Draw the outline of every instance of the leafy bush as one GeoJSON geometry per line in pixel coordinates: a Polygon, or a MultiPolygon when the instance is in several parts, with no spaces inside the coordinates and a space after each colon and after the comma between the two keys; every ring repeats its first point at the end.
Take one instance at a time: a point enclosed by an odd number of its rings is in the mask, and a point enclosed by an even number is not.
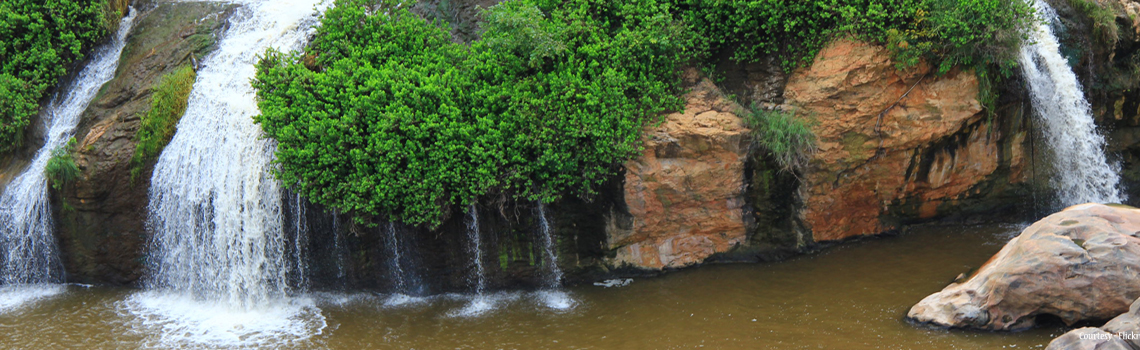
{"type": "Polygon", "coordinates": [[[22,143],[22,133],[38,110],[38,105],[48,90],[57,83],[58,79],[67,73],[67,68],[74,62],[82,59],[85,52],[107,33],[109,12],[115,9],[105,0],[0,0],[0,86],[0,153],[12,150],[22,143]]]}
{"type": "Polygon", "coordinates": [[[747,0],[735,1],[713,0],[675,0],[679,16],[706,39],[709,49],[715,52],[733,50],[736,60],[753,61],[765,55],[780,55],[785,68],[790,69],[809,62],[827,42],[840,35],[853,35],[875,43],[890,43],[904,66],[917,63],[918,58],[928,58],[939,64],[939,71],[944,72],[956,65],[979,67],[995,65],[1005,70],[1012,66],[1018,46],[1024,38],[1024,27],[1033,19],[1031,7],[1019,0],[908,0],[886,1],[864,0],[747,0]]]}
{"type": "Polygon", "coordinates": [[[170,141],[175,133],[177,124],[187,107],[187,101],[197,74],[190,65],[184,65],[174,71],[164,75],[152,94],[151,108],[141,119],[141,125],[135,136],[137,142],[136,149],[131,161],[131,175],[132,181],[138,177],[146,163],[156,158],[170,141]]]}
{"type": "Polygon", "coordinates": [[[765,110],[753,105],[753,108],[739,112],[746,126],[752,130],[751,134],[754,144],[761,147],[772,155],[784,171],[792,172],[805,166],[816,148],[816,137],[808,124],[804,120],[796,118],[792,112],[780,110],[765,110]]]}
{"type": "Polygon", "coordinates": [[[45,173],[51,183],[52,187],[58,191],[68,184],[73,182],[79,178],[80,174],[80,170],[76,164],[71,154],[74,149],[77,140],[73,137],[63,146],[52,150],[51,157],[47,162],[45,168],[45,173]]]}
{"type": "Polygon", "coordinates": [[[589,197],[598,185],[615,172],[619,163],[639,152],[641,129],[664,111],[680,108],[678,69],[691,41],[684,28],[671,18],[668,6],[651,0],[575,1],[514,0],[487,9],[481,39],[469,45],[453,43],[445,30],[416,16],[392,1],[340,0],[326,13],[315,39],[304,53],[267,52],[259,65],[255,82],[262,114],[256,118],[268,135],[278,141],[279,177],[315,202],[354,214],[363,222],[376,215],[413,224],[438,225],[452,206],[465,206],[489,195],[550,202],[568,192],[589,197]]]}

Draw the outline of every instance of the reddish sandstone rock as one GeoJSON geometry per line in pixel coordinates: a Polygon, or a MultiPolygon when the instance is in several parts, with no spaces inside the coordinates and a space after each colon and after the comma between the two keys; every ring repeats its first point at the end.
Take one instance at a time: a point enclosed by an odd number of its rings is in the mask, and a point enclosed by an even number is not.
{"type": "MultiPolygon", "coordinates": [[[[817,56],[812,66],[797,71],[790,78],[785,91],[786,102],[798,117],[812,120],[819,148],[803,175],[804,197],[803,216],[816,241],[835,240],[857,235],[876,234],[892,228],[879,220],[891,204],[907,199],[917,202],[919,218],[935,217],[940,204],[957,200],[999,168],[999,136],[994,129],[984,126],[982,108],[977,101],[978,83],[974,73],[953,71],[939,77],[926,64],[899,72],[886,48],[848,39],[840,39],[825,47],[817,56]],[[939,147],[951,143],[955,147],[939,147]]],[[[1011,161],[1018,178],[1024,165],[1017,156],[1011,161]]]]}
{"type": "MultiPolygon", "coordinates": [[[[624,196],[631,222],[623,228],[613,224],[607,231],[609,246],[618,252],[610,264],[652,269],[684,267],[698,263],[715,253],[724,252],[745,241],[746,233],[744,218],[744,165],[748,150],[747,130],[735,112],[740,107],[726,99],[710,80],[702,79],[685,97],[687,103],[684,112],[667,115],[662,125],[646,128],[644,154],[626,164],[624,196]]],[[[689,72],[690,79],[695,80],[695,72],[689,72]]]]}
{"type": "Polygon", "coordinates": [[[1140,209],[1096,204],[1082,204],[1046,217],[1026,229],[1009,243],[965,282],[952,284],[941,291],[923,299],[908,312],[908,319],[949,327],[963,327],[996,330],[1022,329],[1033,326],[1037,315],[1047,314],[1056,316],[1068,324],[1086,320],[1106,320],[1127,311],[1130,305],[1140,294],[1140,252],[1140,209]]]}

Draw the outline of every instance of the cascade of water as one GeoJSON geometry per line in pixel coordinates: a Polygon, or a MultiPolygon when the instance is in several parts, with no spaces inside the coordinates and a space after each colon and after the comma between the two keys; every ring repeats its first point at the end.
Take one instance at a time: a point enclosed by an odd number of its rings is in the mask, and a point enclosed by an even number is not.
{"type": "Polygon", "coordinates": [[[537,214],[539,218],[540,240],[544,250],[544,264],[546,267],[544,286],[547,290],[538,292],[538,296],[542,303],[548,307],[553,309],[564,310],[572,308],[576,302],[565,292],[560,290],[562,281],[563,274],[557,263],[556,251],[554,246],[553,231],[546,216],[545,206],[540,200],[537,204],[537,214]]]}
{"type": "Polygon", "coordinates": [[[272,299],[284,297],[292,291],[287,278],[290,262],[284,230],[281,187],[270,171],[275,145],[263,135],[251,118],[259,113],[250,82],[256,72],[255,64],[258,56],[268,48],[286,51],[299,49],[310,35],[320,10],[319,0],[248,0],[241,3],[216,51],[206,58],[190,96],[187,109],[177,128],[177,133],[158,159],[151,182],[148,224],[153,234],[149,249],[151,273],[145,284],[150,288],[186,293],[198,300],[222,303],[240,309],[256,308],[272,299]]]}
{"type": "Polygon", "coordinates": [[[292,252],[293,253],[291,270],[295,273],[294,283],[299,289],[304,290],[308,289],[309,285],[308,274],[308,266],[307,262],[309,258],[307,245],[309,241],[309,230],[306,207],[307,203],[300,194],[294,194],[294,199],[291,204],[293,217],[292,224],[293,234],[294,232],[292,252]]]}
{"type": "MultiPolygon", "coordinates": [[[[203,344],[208,348],[295,347],[328,327],[323,316],[310,298],[298,295],[304,289],[302,275],[307,270],[304,252],[289,251],[306,244],[302,231],[289,229],[289,196],[271,173],[275,144],[263,136],[252,117],[259,113],[251,80],[255,75],[257,58],[269,48],[285,51],[298,50],[315,31],[314,26],[329,2],[322,0],[239,0],[215,51],[204,59],[176,133],[159,158],[151,178],[147,226],[152,235],[148,245],[148,273],[143,282],[146,290],[122,301],[121,309],[132,314],[138,324],[130,326],[156,348],[178,348],[203,344]]],[[[296,219],[304,220],[300,209],[296,219]]]]}
{"type": "Polygon", "coordinates": [[[401,263],[401,253],[399,248],[396,228],[394,222],[390,222],[387,226],[388,239],[386,243],[390,252],[390,265],[391,277],[395,285],[395,292],[403,294],[408,294],[409,292],[407,283],[404,277],[404,272],[401,263]]]}
{"type": "Polygon", "coordinates": [[[469,207],[468,214],[467,230],[469,242],[469,251],[471,255],[474,266],[473,273],[469,278],[469,283],[472,284],[473,289],[476,294],[483,294],[485,289],[485,280],[484,267],[482,259],[481,241],[479,227],[478,217],[475,205],[473,204],[469,207]]]}
{"type": "Polygon", "coordinates": [[[539,218],[540,239],[544,250],[544,264],[546,268],[544,287],[554,289],[560,288],[563,274],[557,263],[557,258],[554,247],[554,241],[552,235],[552,229],[546,217],[545,206],[540,200],[537,204],[537,214],[539,218]]]}
{"type": "Polygon", "coordinates": [[[82,114],[104,84],[112,79],[118,66],[120,55],[126,43],[126,37],[131,29],[136,13],[132,8],[129,15],[121,20],[120,26],[110,42],[99,47],[92,54],[90,62],[85,66],[66,90],[56,94],[40,115],[46,126],[43,145],[25,170],[13,179],[0,196],[0,278],[0,285],[51,283],[61,282],[62,274],[53,229],[52,216],[48,196],[45,169],[53,151],[66,145],[73,135],[82,114]]]}
{"type": "MultiPolygon", "coordinates": [[[[1035,23],[1030,32],[1031,43],[1023,46],[1020,52],[1019,62],[1029,86],[1033,107],[1041,122],[1043,135],[1054,156],[1052,183],[1063,206],[1092,202],[1105,203],[1118,203],[1124,200],[1118,188],[1119,180],[1118,170],[1108,164],[1104,153],[1105,141],[1096,129],[1090,106],[1084,96],[1076,76],[1060,52],[1058,41],[1048,23],[1035,23]]],[[[1040,15],[1049,23],[1056,23],[1057,16],[1053,9],[1042,0],[1032,0],[1032,4],[1040,15]]]]}

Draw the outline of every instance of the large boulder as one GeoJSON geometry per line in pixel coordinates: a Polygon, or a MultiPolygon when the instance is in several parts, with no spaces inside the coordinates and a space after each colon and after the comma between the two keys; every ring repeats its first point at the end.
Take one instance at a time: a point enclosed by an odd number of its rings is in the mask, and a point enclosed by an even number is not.
{"type": "Polygon", "coordinates": [[[1079,321],[1106,320],[1127,311],[1140,292],[1140,232],[1140,208],[1094,204],[1081,204],[1051,215],[1029,226],[965,281],[953,283],[941,291],[924,298],[909,311],[908,318],[915,321],[949,327],[975,328],[993,330],[1016,330],[1033,326],[1037,315],[1054,315],[1069,325],[1079,321]]]}
{"type": "Polygon", "coordinates": [[[1090,327],[1079,328],[1068,332],[1052,341],[1046,350],[1078,350],[1091,349],[1103,350],[1116,349],[1127,350],[1140,349],[1140,298],[1131,305],[1128,312],[1116,317],[1100,328],[1090,327]]]}

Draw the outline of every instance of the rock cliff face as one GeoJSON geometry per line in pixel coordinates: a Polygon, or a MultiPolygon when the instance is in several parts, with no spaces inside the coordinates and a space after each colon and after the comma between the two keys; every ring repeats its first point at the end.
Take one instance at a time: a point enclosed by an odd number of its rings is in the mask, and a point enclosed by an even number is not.
{"type": "Polygon", "coordinates": [[[164,3],[147,10],[136,19],[137,24],[128,39],[116,77],[105,85],[84,115],[76,133],[78,143],[74,157],[82,172],[81,179],[54,196],[59,236],[69,282],[129,284],[141,277],[143,251],[146,238],[144,223],[146,213],[149,166],[138,179],[131,179],[131,161],[136,145],[135,134],[139,127],[140,117],[150,109],[152,90],[161,76],[185,64],[191,64],[212,48],[216,31],[221,27],[232,6],[220,3],[201,2],[197,3],[164,3]]]}
{"type": "MultiPolygon", "coordinates": [[[[809,123],[819,141],[808,167],[793,175],[778,171],[758,150],[749,148],[750,139],[738,113],[742,107],[725,98],[717,87],[707,80],[694,83],[684,112],[668,115],[663,125],[647,129],[644,153],[626,165],[623,207],[612,215],[608,232],[610,248],[616,251],[610,263],[649,269],[674,268],[697,264],[714,255],[742,249],[799,248],[813,243],[886,232],[907,223],[938,218],[957,212],[984,211],[1017,203],[1015,188],[1029,180],[1027,117],[1016,102],[989,116],[977,101],[979,83],[972,72],[955,71],[939,76],[924,64],[899,72],[884,47],[842,38],[823,48],[812,65],[788,75],[782,96],[773,96],[771,83],[757,85],[744,93],[757,102],[775,101],[809,123]]],[[[751,77],[762,69],[750,69],[750,80],[777,81],[784,78],[751,77]]]]}
{"type": "Polygon", "coordinates": [[[1076,322],[1105,320],[1127,311],[1129,305],[1140,296],[1140,285],[1134,283],[1140,276],[1140,209],[1096,204],[1084,204],[1069,208],[1045,218],[1028,227],[964,282],[954,283],[939,292],[926,297],[909,311],[908,319],[949,327],[964,327],[994,330],[1014,330],[1032,327],[1038,315],[1053,315],[1070,325],[1076,322]]]}
{"type": "MultiPolygon", "coordinates": [[[[875,234],[896,228],[893,223],[883,220],[891,205],[909,200],[921,219],[937,217],[940,205],[960,198],[995,173],[1002,164],[1001,132],[984,124],[985,115],[977,99],[978,83],[974,73],[954,71],[938,77],[926,64],[902,72],[896,69],[885,48],[851,40],[839,40],[822,50],[811,67],[797,72],[790,77],[785,94],[787,102],[800,118],[809,120],[819,141],[819,149],[804,172],[804,218],[816,241],[836,240],[858,235],[875,234]]],[[[1015,150],[1011,162],[1017,174],[1024,163],[1015,150]]],[[[1015,177],[1006,181],[1014,182],[1022,180],[1015,177]]]]}
{"type": "MultiPolygon", "coordinates": [[[[607,230],[609,248],[618,250],[611,264],[653,269],[686,267],[695,264],[716,253],[727,251],[746,240],[744,184],[744,167],[748,154],[748,129],[744,127],[742,119],[735,114],[741,107],[726,98],[709,79],[700,79],[685,97],[687,101],[684,112],[667,115],[661,125],[647,128],[644,137],[644,154],[626,165],[624,193],[626,212],[612,214],[614,223],[607,230]]],[[[695,71],[687,74],[690,81],[697,80],[695,71]]]]}

